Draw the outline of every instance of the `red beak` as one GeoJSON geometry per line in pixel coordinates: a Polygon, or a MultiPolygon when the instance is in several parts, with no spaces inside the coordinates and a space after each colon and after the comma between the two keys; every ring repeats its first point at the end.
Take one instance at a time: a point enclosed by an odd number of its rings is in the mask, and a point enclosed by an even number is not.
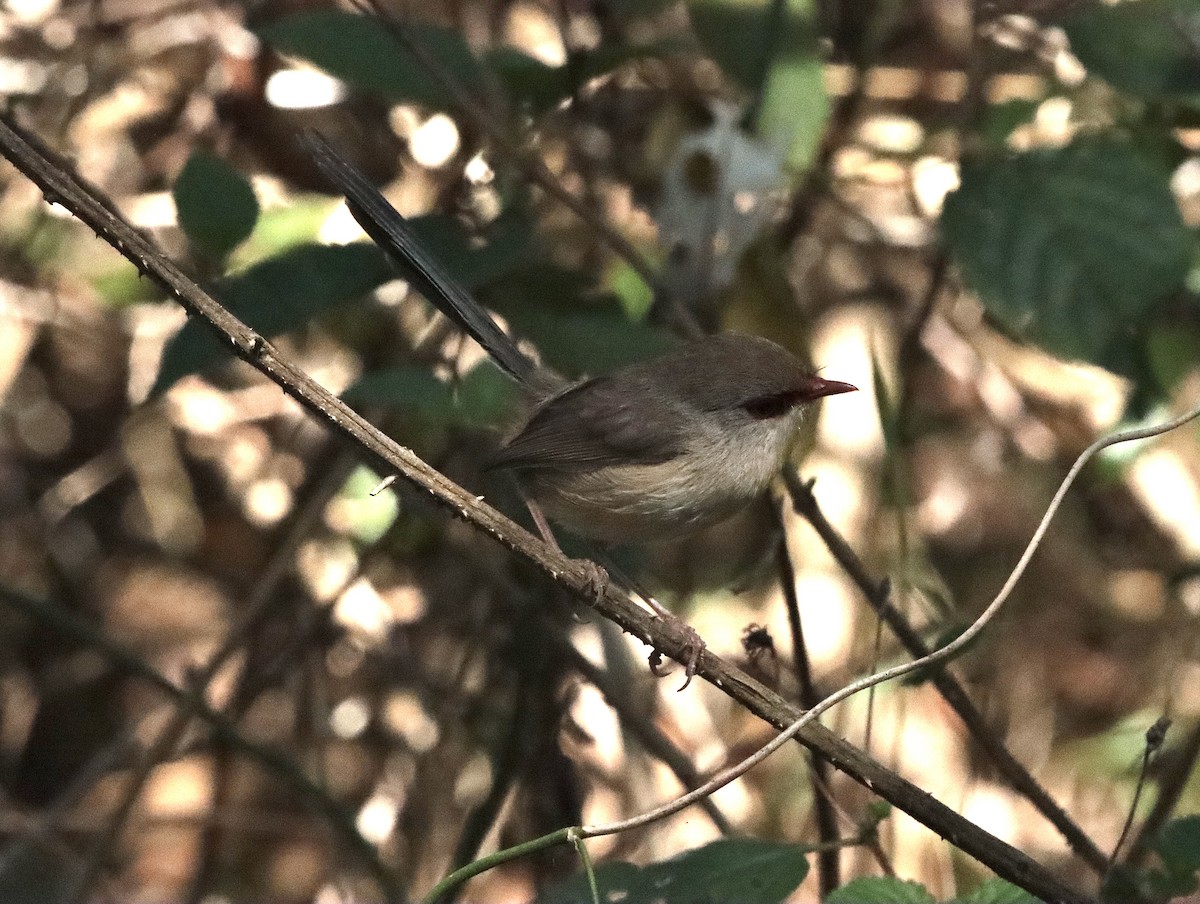
{"type": "Polygon", "coordinates": [[[824,379],[813,374],[801,391],[807,400],[814,400],[822,397],[856,391],[858,387],[848,383],[824,379]]]}

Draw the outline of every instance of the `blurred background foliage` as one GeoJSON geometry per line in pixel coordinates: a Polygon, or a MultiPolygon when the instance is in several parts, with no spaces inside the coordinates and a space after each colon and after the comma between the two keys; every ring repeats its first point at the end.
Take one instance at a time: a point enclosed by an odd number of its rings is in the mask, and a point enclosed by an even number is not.
{"type": "MultiPolygon", "coordinates": [[[[548,363],[568,374],[595,374],[667,347],[682,322],[767,334],[860,389],[809,421],[797,460],[827,515],[930,643],[963,627],[1000,586],[1071,460],[1100,432],[1200,401],[1200,3],[1152,0],[1103,5],[1077,0],[548,0],[380,2],[375,16],[325,0],[8,0],[0,11],[0,85],[13,111],[240,316],[438,469],[517,515],[511,490],[480,470],[517,405],[503,377],[400,282],[327,189],[294,138],[315,128],[379,182],[440,259],[548,363]]],[[[628,816],[752,750],[771,733],[712,688],[649,677],[642,650],[593,620],[494,546],[399,487],[375,493],[379,479],[113,253],[6,166],[0,196],[0,759],[0,896],[6,901],[378,901],[362,857],[338,842],[337,823],[222,735],[190,720],[94,638],[114,640],[164,677],[198,691],[249,739],[271,745],[336,805],[399,887],[418,897],[455,864],[569,824],[628,816]],[[63,611],[95,633],[66,635],[33,611],[63,611]]],[[[1114,848],[1145,771],[1124,863],[1107,877],[1112,899],[1193,892],[1200,860],[1200,796],[1200,448],[1195,427],[1115,450],[1087,472],[1005,613],[954,670],[998,737],[1106,853],[1114,848]],[[1144,733],[1162,715],[1174,720],[1162,749],[1148,753],[1144,733]]],[[[590,844],[604,877],[627,901],[693,895],[751,888],[761,901],[864,900],[1027,901],[931,833],[839,775],[826,775],[841,871],[816,870],[813,786],[803,752],[787,749],[707,803],[653,827],[590,844]],[[731,831],[760,846],[701,848],[731,831]]],[[[630,567],[689,618],[713,648],[794,699],[802,693],[775,552],[789,552],[809,662],[819,691],[904,656],[812,530],[789,510],[780,526],[765,508],[696,538],[633,555],[630,567]]],[[[914,782],[1086,890],[1101,880],[999,775],[930,683],[909,682],[842,705],[825,721],[914,782]]],[[[486,873],[465,892],[475,901],[578,900],[577,855],[565,848],[486,873]]]]}

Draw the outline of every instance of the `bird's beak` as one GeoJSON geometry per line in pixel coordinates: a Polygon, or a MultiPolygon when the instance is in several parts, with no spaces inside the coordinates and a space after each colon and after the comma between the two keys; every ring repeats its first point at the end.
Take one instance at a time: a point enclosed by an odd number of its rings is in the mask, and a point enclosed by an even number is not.
{"type": "Polygon", "coordinates": [[[808,400],[813,400],[827,396],[857,391],[858,387],[848,383],[825,379],[814,375],[809,378],[809,382],[804,388],[804,393],[808,400]]]}

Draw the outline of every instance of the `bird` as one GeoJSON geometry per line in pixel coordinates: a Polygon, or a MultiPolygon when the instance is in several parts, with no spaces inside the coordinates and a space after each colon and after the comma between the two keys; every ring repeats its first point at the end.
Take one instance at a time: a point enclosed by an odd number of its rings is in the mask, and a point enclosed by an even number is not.
{"type": "MultiPolygon", "coordinates": [[[[730,517],[763,495],[789,458],[800,423],[820,398],[855,391],[855,385],[822,377],[781,346],[761,336],[724,332],[684,341],[661,355],[580,381],[570,381],[536,363],[420,243],[406,221],[366,177],[317,134],[309,132],[300,138],[321,172],[344,197],[354,218],[404,277],[444,315],[473,338],[524,391],[529,413],[486,465],[513,473],[543,539],[558,548],[550,521],[578,535],[607,543],[651,543],[673,540],[730,517]]],[[[659,615],[675,616],[647,597],[659,615]]]]}

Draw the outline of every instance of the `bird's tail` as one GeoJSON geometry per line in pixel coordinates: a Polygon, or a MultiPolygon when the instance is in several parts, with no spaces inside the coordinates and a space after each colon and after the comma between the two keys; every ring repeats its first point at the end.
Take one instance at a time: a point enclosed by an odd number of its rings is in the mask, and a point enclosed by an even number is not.
{"type": "Polygon", "coordinates": [[[382,195],[364,174],[338,154],[321,135],[311,130],[301,136],[301,142],[314,159],[319,169],[345,197],[351,213],[370,238],[383,250],[402,276],[454,323],[480,344],[500,367],[520,382],[528,382],[535,368],[534,363],[498,325],[489,313],[467,290],[457,283],[419,241],[406,220],[382,195]]]}

